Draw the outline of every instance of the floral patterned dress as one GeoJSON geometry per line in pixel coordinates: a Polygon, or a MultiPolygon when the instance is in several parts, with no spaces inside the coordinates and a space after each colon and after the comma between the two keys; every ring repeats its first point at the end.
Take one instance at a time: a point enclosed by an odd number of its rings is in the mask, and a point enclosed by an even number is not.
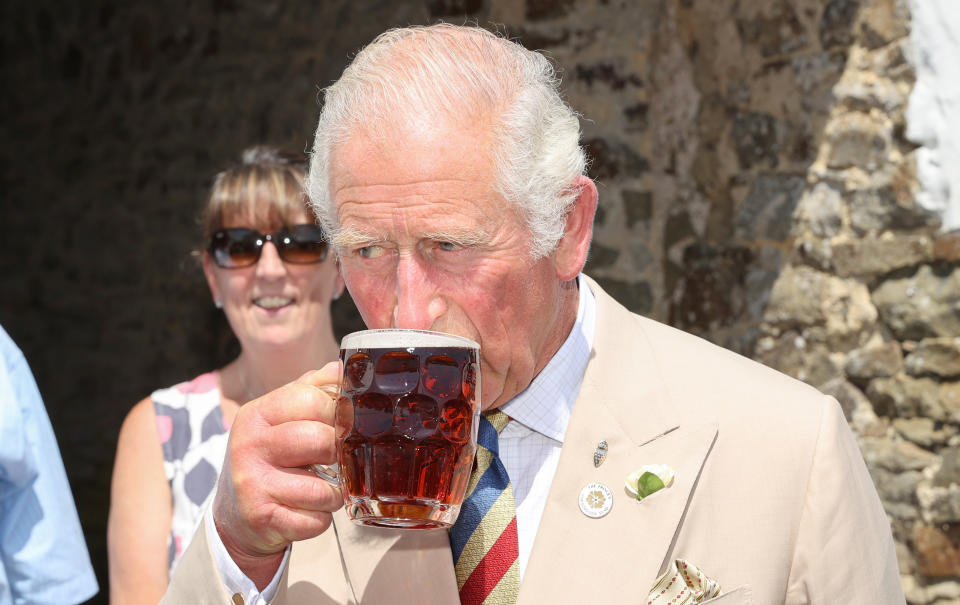
{"type": "Polygon", "coordinates": [[[171,488],[173,508],[172,524],[168,545],[168,561],[171,574],[198,527],[205,509],[214,492],[226,450],[228,427],[224,421],[221,406],[221,396],[216,373],[208,372],[192,380],[152,393],[157,429],[163,451],[165,472],[171,488]]]}

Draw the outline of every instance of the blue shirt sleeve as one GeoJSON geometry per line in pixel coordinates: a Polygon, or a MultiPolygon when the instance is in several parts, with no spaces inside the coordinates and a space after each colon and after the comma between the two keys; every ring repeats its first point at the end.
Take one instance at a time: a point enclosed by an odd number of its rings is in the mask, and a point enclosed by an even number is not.
{"type": "Polygon", "coordinates": [[[67,478],[54,434],[34,379],[25,358],[4,330],[0,326],[0,561],[0,605],[27,603],[44,604],[77,604],[97,594],[98,589],[67,478]]]}

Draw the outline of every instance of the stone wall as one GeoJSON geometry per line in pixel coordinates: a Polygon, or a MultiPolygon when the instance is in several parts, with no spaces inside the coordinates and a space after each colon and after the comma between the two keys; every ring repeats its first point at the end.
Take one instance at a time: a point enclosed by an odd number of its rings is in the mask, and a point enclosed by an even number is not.
{"type": "MultiPolygon", "coordinates": [[[[40,1],[2,4],[0,22],[4,82],[0,173],[5,192],[0,212],[0,321],[21,345],[35,372],[57,433],[101,583],[106,589],[105,525],[113,451],[120,422],[132,403],[156,389],[226,362],[236,348],[190,257],[197,210],[212,175],[253,141],[306,148],[318,114],[318,89],[338,76],[352,51],[389,26],[468,18],[487,23],[552,56],[564,68],[564,92],[579,112],[601,198],[588,272],[628,306],[776,367],[839,397],[856,432],[893,524],[910,603],[956,603],[960,570],[960,345],[957,341],[960,245],[954,235],[939,235],[937,218],[918,207],[913,146],[904,139],[904,107],[914,79],[908,43],[910,19],[904,0],[334,0],[321,3],[219,0],[200,5],[94,0],[74,7],[40,1]]],[[[346,299],[335,306],[338,333],[360,326],[354,309],[346,299]]]]}
{"type": "Polygon", "coordinates": [[[826,126],[827,132],[797,205],[788,264],[774,283],[754,354],[758,360],[794,375],[839,398],[857,436],[892,522],[909,603],[960,602],[960,476],[958,472],[960,409],[960,233],[937,234],[939,219],[915,204],[912,149],[899,135],[903,131],[902,104],[884,105],[878,97],[864,97],[864,80],[874,87],[896,87],[899,77],[890,71],[872,72],[878,50],[856,49],[859,61],[849,64],[837,89],[838,101],[826,126]]]}
{"type": "Polygon", "coordinates": [[[815,157],[798,189],[792,224],[786,236],[786,262],[772,286],[753,353],[758,360],[793,375],[837,397],[851,423],[892,523],[909,603],[960,603],[960,447],[960,279],[960,233],[939,234],[940,218],[916,204],[915,147],[904,139],[906,102],[912,81],[905,5],[892,2],[864,3],[854,17],[842,73],[834,88],[815,157]]]}

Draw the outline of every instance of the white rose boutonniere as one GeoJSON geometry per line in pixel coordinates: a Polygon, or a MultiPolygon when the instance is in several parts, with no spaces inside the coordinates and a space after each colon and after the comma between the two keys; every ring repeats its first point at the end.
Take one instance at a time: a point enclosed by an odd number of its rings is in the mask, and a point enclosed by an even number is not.
{"type": "Polygon", "coordinates": [[[675,477],[675,471],[667,465],[661,464],[651,464],[643,466],[639,469],[629,474],[625,480],[625,488],[627,492],[641,501],[659,490],[672,485],[675,477]]]}

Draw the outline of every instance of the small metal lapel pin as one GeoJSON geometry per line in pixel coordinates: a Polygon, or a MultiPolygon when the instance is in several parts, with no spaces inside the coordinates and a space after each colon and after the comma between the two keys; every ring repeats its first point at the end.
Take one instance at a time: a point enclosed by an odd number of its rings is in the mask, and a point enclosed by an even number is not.
{"type": "Polygon", "coordinates": [[[605,459],[608,451],[608,445],[605,440],[601,440],[597,445],[593,455],[593,462],[595,467],[599,467],[605,459]]]}

